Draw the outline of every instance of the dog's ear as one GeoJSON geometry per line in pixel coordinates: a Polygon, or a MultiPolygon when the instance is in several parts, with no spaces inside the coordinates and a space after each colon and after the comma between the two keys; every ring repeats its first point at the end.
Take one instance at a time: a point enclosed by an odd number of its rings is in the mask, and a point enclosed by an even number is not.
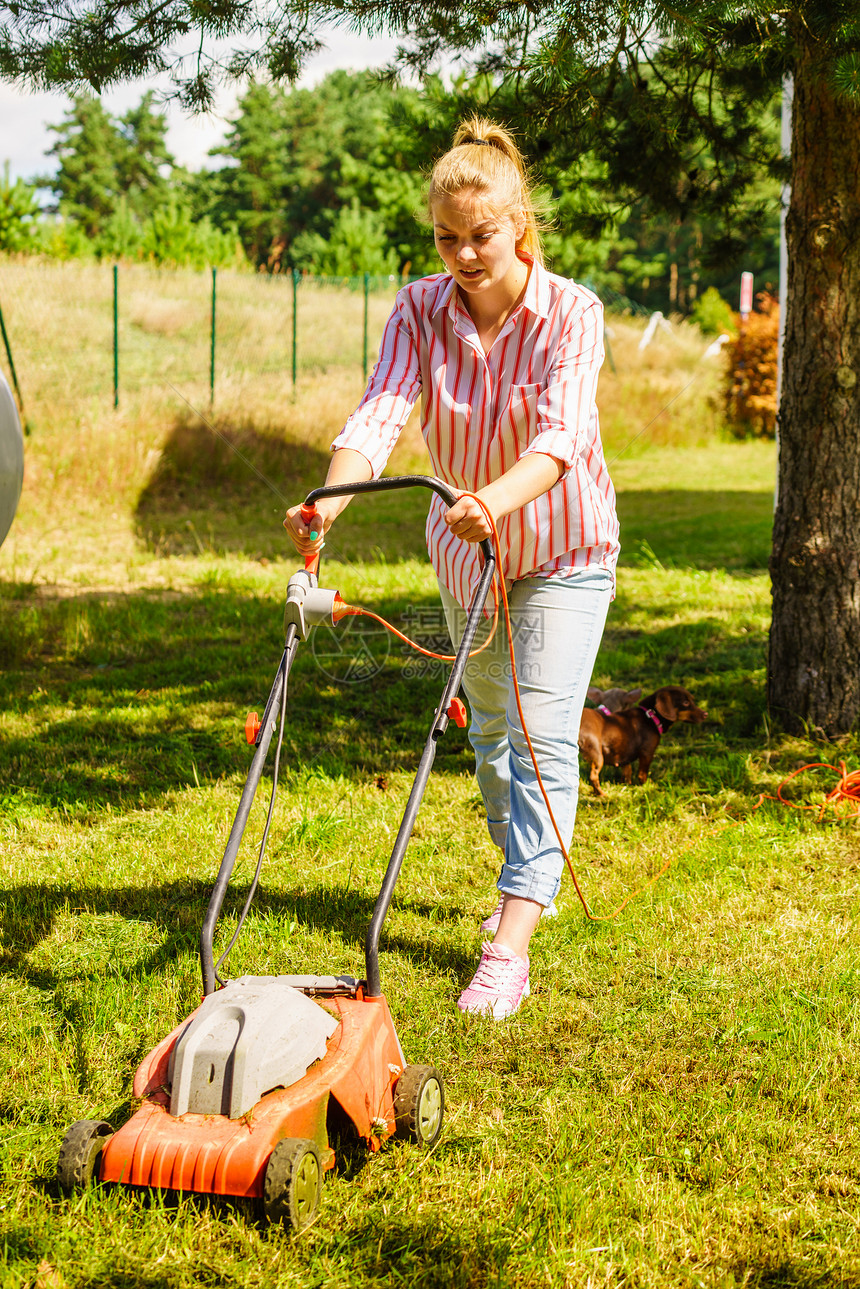
{"type": "Polygon", "coordinates": [[[587,696],[589,700],[596,704],[603,702],[604,691],[594,686],[588,686],[587,691],[587,696]]]}
{"type": "Polygon", "coordinates": [[[678,719],[678,711],[675,700],[676,696],[680,691],[675,686],[666,686],[657,691],[654,700],[654,707],[658,714],[664,717],[667,721],[674,722],[678,719]]]}
{"type": "Polygon", "coordinates": [[[642,691],[641,687],[636,688],[626,692],[624,699],[624,706],[634,703],[641,695],[642,691]]]}

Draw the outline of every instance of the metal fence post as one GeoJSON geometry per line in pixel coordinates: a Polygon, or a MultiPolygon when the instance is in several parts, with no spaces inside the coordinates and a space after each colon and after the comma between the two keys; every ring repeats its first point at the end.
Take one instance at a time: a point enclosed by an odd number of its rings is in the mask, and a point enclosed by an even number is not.
{"type": "Polygon", "coordinates": [[[300,274],[299,270],[294,268],[292,271],[292,301],[293,305],[292,314],[292,382],[294,390],[297,382],[297,306],[298,286],[300,278],[300,274]]]}
{"type": "Polygon", "coordinates": [[[119,394],[119,350],[118,327],[118,264],[113,264],[113,350],[114,408],[118,408],[119,394]]]}
{"type": "Polygon", "coordinates": [[[210,393],[210,406],[214,406],[215,371],[216,351],[216,285],[217,271],[216,266],[211,266],[211,310],[210,333],[210,375],[209,379],[210,393]]]}
{"type": "Polygon", "coordinates": [[[363,322],[363,377],[366,383],[368,374],[368,309],[370,273],[365,270],[364,277],[363,322]]]}
{"type": "Polygon", "coordinates": [[[611,370],[613,374],[617,374],[617,371],[612,352],[608,330],[604,322],[604,333],[603,333],[605,352],[611,370]]]}

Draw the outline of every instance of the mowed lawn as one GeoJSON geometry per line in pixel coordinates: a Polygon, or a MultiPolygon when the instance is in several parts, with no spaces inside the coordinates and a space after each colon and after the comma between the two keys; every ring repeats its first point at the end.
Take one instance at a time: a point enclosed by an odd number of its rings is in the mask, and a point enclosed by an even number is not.
{"type": "MultiPolygon", "coordinates": [[[[766,712],[767,561],[775,460],[773,444],[728,442],[716,429],[706,382],[687,390],[678,354],[694,373],[703,345],[636,359],[636,331],[615,323],[616,376],[605,379],[607,448],[619,494],[625,554],[594,681],[602,686],[684,684],[709,714],[706,725],[674,728],[663,738],[646,787],[627,787],[606,770],[607,798],[595,799],[583,777],[573,862],[595,914],[606,915],[644,886],[618,917],[587,921],[566,874],[557,918],[533,940],[532,997],[509,1023],[463,1022],[454,1006],[480,951],[479,923],[495,902],[496,855],[486,835],[463,730],[446,732],[381,943],[382,981],[408,1061],[439,1066],[449,1099],[442,1140],[428,1156],[400,1143],[346,1157],[325,1184],[319,1220],[295,1239],[240,1205],[103,1188],[66,1200],[54,1185],[59,1142],[73,1120],[129,1116],[133,1073],[142,1058],[200,999],[197,934],[250,760],[242,729],[248,709],[262,709],[281,651],[284,588],[293,567],[279,527],[283,507],[323,478],[327,443],[355,390],[348,381],[308,384],[280,408],[207,418],[255,467],[257,474],[188,412],[136,404],[118,412],[35,418],[21,512],[0,554],[0,878],[2,885],[0,1284],[44,1289],[220,1286],[693,1287],[860,1286],[858,1123],[858,823],[763,800],[805,762],[859,764],[856,735],[836,745],[782,734],[766,712]]],[[[233,973],[363,972],[363,936],[444,678],[360,618],[303,645],[292,675],[280,790],[260,892],[229,965],[233,973]]],[[[331,535],[324,581],[430,642],[442,622],[423,547],[424,492],[355,501],[331,535]]],[[[252,875],[271,781],[264,779],[218,940],[225,945],[252,875]]],[[[794,778],[784,793],[796,805],[818,805],[838,775],[825,769],[794,778]]],[[[426,467],[410,430],[391,471],[426,467]]]]}

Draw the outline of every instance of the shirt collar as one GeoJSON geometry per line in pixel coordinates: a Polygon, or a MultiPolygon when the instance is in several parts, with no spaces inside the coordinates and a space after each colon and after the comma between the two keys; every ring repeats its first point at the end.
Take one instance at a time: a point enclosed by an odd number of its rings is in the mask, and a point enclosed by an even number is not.
{"type": "Polygon", "coordinates": [[[549,276],[546,269],[525,255],[521,258],[531,261],[531,271],[522,306],[531,312],[545,319],[550,315],[550,295],[549,276]]]}
{"type": "Polygon", "coordinates": [[[443,308],[447,307],[452,314],[456,306],[457,298],[455,290],[455,283],[452,275],[442,275],[443,278],[447,276],[447,282],[440,283],[441,288],[438,292],[436,300],[431,311],[431,316],[443,308]]]}
{"type": "MultiPolygon", "coordinates": [[[[520,257],[532,267],[521,307],[543,318],[548,318],[550,311],[550,298],[549,279],[547,271],[529,256],[524,254],[520,257]]],[[[452,319],[457,308],[459,298],[456,292],[454,278],[450,275],[446,275],[448,280],[441,289],[431,312],[434,314],[443,308],[447,308],[452,319]]]]}

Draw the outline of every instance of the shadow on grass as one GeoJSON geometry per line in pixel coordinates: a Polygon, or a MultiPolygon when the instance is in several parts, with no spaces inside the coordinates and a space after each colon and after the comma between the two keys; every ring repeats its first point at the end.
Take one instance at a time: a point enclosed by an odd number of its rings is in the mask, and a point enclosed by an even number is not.
{"type": "MultiPolygon", "coordinates": [[[[283,649],[282,600],[229,590],[164,596],[137,593],[108,599],[72,597],[28,603],[18,618],[11,614],[0,623],[0,659],[8,664],[4,680],[6,710],[20,723],[0,744],[0,796],[12,817],[45,807],[95,810],[121,801],[125,808],[151,803],[167,792],[247,771],[251,758],[243,733],[248,708],[263,711],[283,649]]],[[[380,626],[350,617],[336,638],[315,636],[299,649],[290,678],[283,767],[288,770],[377,775],[416,767],[444,683],[443,672],[404,671],[409,658],[380,626]]],[[[462,732],[453,728],[439,744],[438,766],[465,769],[472,765],[462,732]]],[[[395,621],[403,605],[383,602],[377,607],[395,621]]]]}
{"type": "Polygon", "coordinates": [[[732,1270],[736,1283],[745,1285],[752,1289],[827,1289],[831,1286],[844,1286],[855,1282],[847,1280],[837,1271],[825,1270],[817,1271],[806,1264],[785,1260],[764,1266],[758,1266],[745,1262],[737,1264],[732,1270]]]}
{"type": "Polygon", "coordinates": [[[357,1223],[338,1236],[318,1240],[318,1254],[346,1259],[357,1283],[405,1283],[420,1289],[489,1289],[506,1284],[505,1270],[512,1253],[512,1236],[506,1225],[495,1226],[491,1217],[484,1216],[465,1232],[444,1216],[418,1211],[406,1219],[382,1214],[377,1209],[363,1222],[357,1223]]]}
{"type": "MultiPolygon", "coordinates": [[[[183,1224],[177,1231],[177,1245],[185,1224],[210,1213],[228,1223],[237,1216],[256,1231],[254,1252],[264,1278],[268,1269],[272,1284],[282,1284],[274,1261],[269,1269],[266,1262],[287,1252],[295,1277],[305,1271],[313,1283],[386,1285],[396,1282],[422,1289],[495,1289],[502,1285],[534,1282],[517,1276],[523,1258],[522,1237],[525,1232],[536,1252],[546,1256],[549,1236],[530,1219],[524,1203],[534,1184],[524,1177],[516,1215],[522,1210],[523,1229],[514,1236],[510,1214],[495,1216],[484,1208],[467,1224],[442,1212],[413,1211],[406,1216],[389,1212],[390,1204],[371,1198],[358,1216],[340,1217],[330,1229],[339,1198],[324,1187],[322,1206],[323,1221],[302,1237],[286,1240],[280,1226],[266,1227],[257,1219],[252,1202],[193,1196],[174,1197],[171,1193],[125,1192],[129,1210],[153,1208],[183,1224]]],[[[701,1267],[706,1276],[711,1270],[714,1284],[742,1283],[750,1289],[827,1289],[856,1284],[851,1272],[814,1268],[809,1262],[763,1255],[760,1261],[741,1260],[729,1266],[701,1267]]],[[[73,1282],[85,1289],[166,1289],[169,1285],[190,1283],[178,1269],[178,1250],[163,1273],[138,1265],[122,1266],[126,1255],[113,1249],[102,1267],[90,1253],[87,1271],[76,1276],[73,1282]]],[[[6,1256],[11,1266],[32,1273],[36,1263],[54,1243],[46,1240],[44,1229],[30,1217],[27,1223],[5,1233],[6,1256]]],[[[564,1244],[557,1243],[540,1270],[546,1278],[552,1261],[558,1284],[573,1283],[563,1269],[564,1244]]],[[[68,1251],[50,1255],[61,1273],[73,1271],[65,1262],[68,1251]]],[[[617,1266],[616,1283],[637,1282],[636,1274],[627,1275],[617,1266]]],[[[111,1219],[122,1221],[123,1211],[114,1201],[111,1206],[111,1219]]],[[[53,1197],[52,1185],[47,1181],[35,1189],[53,1197]]],[[[575,1260],[583,1269],[582,1283],[590,1283],[581,1255],[575,1260]]],[[[679,1268],[664,1268],[666,1283],[679,1268]]],[[[111,1188],[111,1201],[124,1193],[111,1188]]]]}
{"type": "Polygon", "coordinates": [[[762,570],[767,568],[770,553],[773,512],[773,491],[693,491],[655,488],[646,490],[629,490],[618,493],[618,510],[621,526],[622,564],[659,565],[663,567],[740,570],[762,570]]]}
{"type": "MultiPolygon", "coordinates": [[[[392,1273],[397,1281],[421,1289],[487,1289],[504,1284],[505,1269],[512,1253],[512,1238],[507,1227],[484,1222],[472,1230],[460,1231],[448,1217],[418,1211],[405,1218],[387,1214],[378,1203],[371,1203],[359,1216],[339,1221],[331,1233],[320,1223],[302,1236],[286,1239],[282,1226],[265,1226],[255,1214],[253,1202],[193,1196],[175,1196],[168,1192],[149,1197],[145,1192],[126,1192],[129,1206],[145,1210],[149,1206],[186,1222],[209,1212],[227,1222],[239,1215],[257,1231],[256,1255],[264,1260],[278,1256],[278,1249],[286,1252],[295,1274],[306,1268],[316,1283],[335,1284],[340,1273],[343,1284],[390,1285],[392,1273]]],[[[125,1257],[114,1252],[113,1263],[75,1277],[74,1283],[82,1289],[167,1289],[170,1285],[190,1283],[170,1259],[166,1272],[150,1271],[144,1267],[115,1265],[125,1257]]],[[[20,1266],[41,1257],[45,1245],[41,1230],[11,1232],[6,1245],[9,1261],[20,1266]]],[[[330,1213],[337,1201],[323,1190],[322,1214],[330,1213]]],[[[270,1284],[285,1283],[273,1263],[270,1284]]],[[[62,1257],[55,1255],[59,1271],[70,1272],[62,1257]]],[[[209,1277],[208,1282],[226,1285],[227,1279],[209,1277]]],[[[97,1258],[87,1258],[89,1266],[97,1265],[97,1258]]],[[[118,1220],[122,1214],[114,1207],[113,1216],[118,1220]]],[[[266,1277],[265,1260],[259,1270],[266,1277]]],[[[393,1149],[410,1149],[396,1144],[393,1149]]]]}
{"type": "MultiPolygon", "coordinates": [[[[324,482],[331,454],[306,443],[288,440],[279,429],[261,430],[258,426],[213,422],[214,431],[197,419],[179,418],[168,437],[155,470],[143,488],[135,514],[135,533],[146,548],[159,554],[227,553],[271,560],[288,556],[292,548],[282,528],[283,512],[324,482]]],[[[410,558],[425,559],[424,526],[429,497],[423,488],[358,498],[340,518],[327,546],[327,554],[347,563],[376,558],[387,562],[410,558]]]]}
{"type": "MultiPolygon", "coordinates": [[[[242,729],[248,709],[263,710],[283,648],[281,599],[275,594],[262,595],[230,589],[163,595],[143,591],[110,597],[33,597],[0,621],[0,661],[8,664],[4,679],[7,734],[0,747],[0,794],[7,817],[14,821],[47,809],[91,817],[108,806],[126,809],[154,804],[166,794],[247,772],[250,758],[242,729]]],[[[447,673],[445,667],[415,665],[414,656],[371,620],[348,618],[335,635],[316,633],[299,651],[291,674],[283,762],[286,771],[375,779],[416,768],[447,673]]],[[[658,630],[625,625],[628,606],[623,595],[612,609],[595,674],[600,681],[656,687],[666,683],[684,684],[709,711],[717,710],[728,739],[746,736],[759,724],[763,710],[764,635],[760,629],[704,615],[658,630]]],[[[464,732],[451,726],[437,748],[436,771],[469,773],[474,763],[464,732]]],[[[439,615],[438,601],[426,598],[406,606],[401,600],[373,605],[395,622],[407,611],[439,615]]]]}
{"type": "MultiPolygon", "coordinates": [[[[145,547],[160,554],[228,553],[272,560],[283,557],[290,548],[281,527],[283,512],[324,481],[331,454],[307,443],[285,438],[282,429],[213,421],[214,430],[194,417],[178,418],[164,446],[156,468],[142,490],[135,515],[136,534],[145,547]]],[[[617,499],[622,531],[622,563],[713,569],[762,570],[768,566],[774,497],[771,492],[653,489],[620,491],[617,499]]],[[[422,488],[355,499],[339,519],[327,544],[328,554],[346,563],[375,558],[389,562],[408,558],[425,559],[424,526],[429,497],[422,488]]]]}

